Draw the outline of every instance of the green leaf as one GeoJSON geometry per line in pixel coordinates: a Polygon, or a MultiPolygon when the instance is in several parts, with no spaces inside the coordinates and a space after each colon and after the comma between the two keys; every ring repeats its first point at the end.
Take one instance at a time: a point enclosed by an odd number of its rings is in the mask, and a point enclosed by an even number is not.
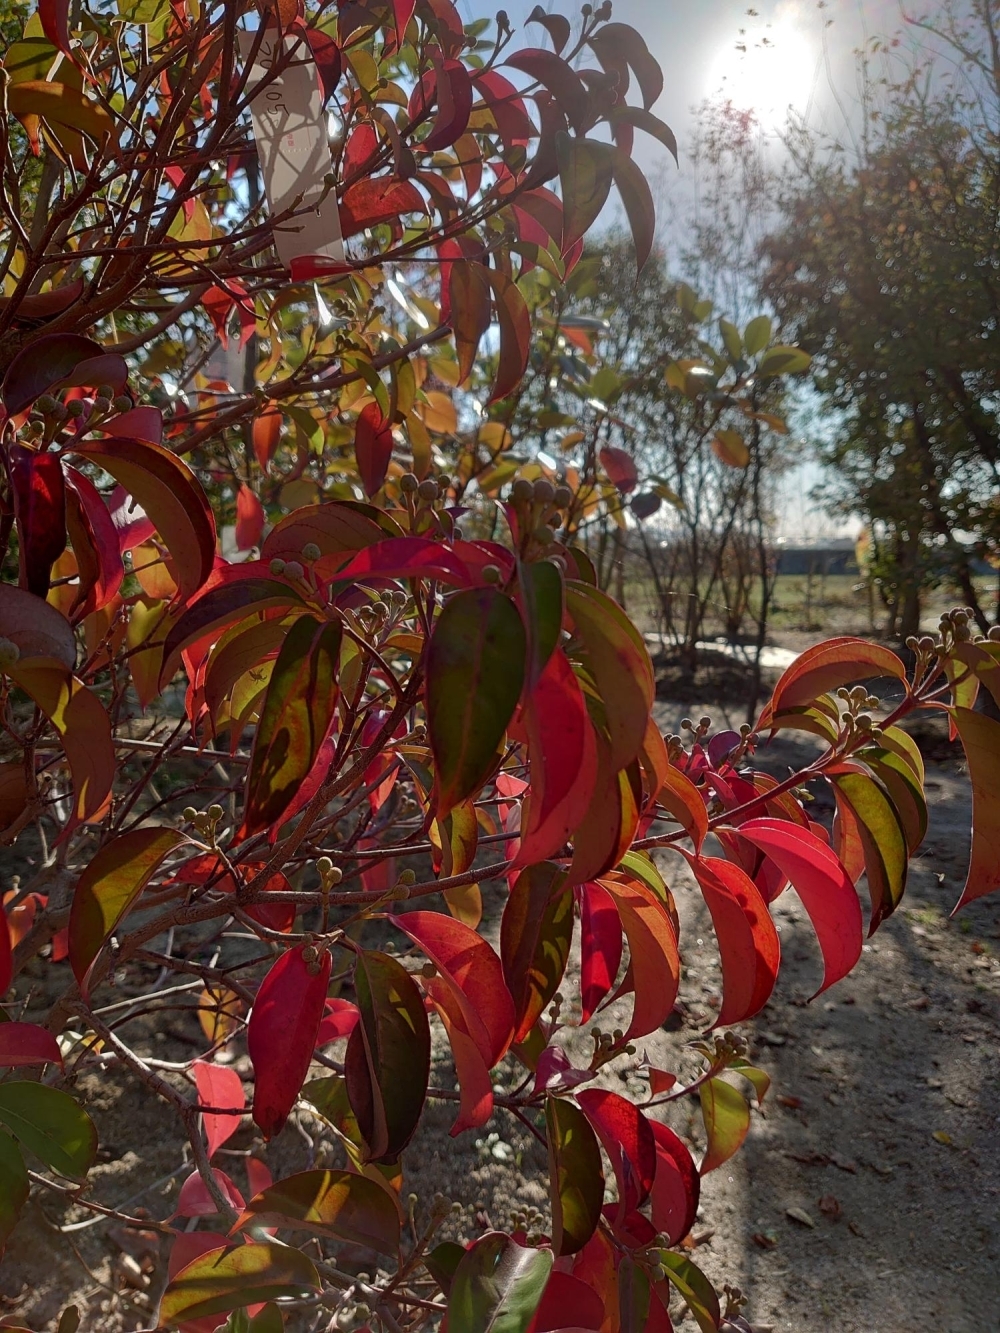
{"type": "Polygon", "coordinates": [[[464,1255],[455,1272],[448,1301],[449,1333],[526,1333],[539,1304],[553,1264],[552,1251],[522,1247],[502,1233],[489,1233],[477,1241],[464,1255]]]}
{"type": "Polygon", "coordinates": [[[573,933],[573,895],[567,890],[565,873],[549,861],[523,870],[512,887],[501,918],[500,953],[506,982],[514,1001],[516,1017],[514,1043],[523,1041],[557,991],[566,967],[573,933]]]}
{"type": "Polygon", "coordinates": [[[719,330],[725,349],[730,360],[735,363],[741,360],[743,353],[743,346],[738,328],[732,323],[724,318],[719,319],[719,330]]]}
{"type": "Polygon", "coordinates": [[[721,1319],[721,1310],[716,1292],[703,1272],[687,1258],[667,1250],[661,1250],[659,1256],[660,1262],[666,1271],[666,1277],[686,1303],[694,1319],[702,1333],[718,1333],[721,1319]]]}
{"type": "Polygon", "coordinates": [[[641,750],[655,694],[653,670],[644,641],[623,610],[606,594],[585,584],[573,581],[567,585],[567,608],[582,647],[583,662],[592,674],[606,709],[611,748],[611,768],[616,772],[628,766],[641,750]]]}
{"type": "Polygon", "coordinates": [[[337,675],[342,634],[339,621],[320,622],[311,616],[303,616],[292,626],[279,653],[270,678],[254,741],[247,786],[244,832],[245,837],[277,824],[310,772],[334,720],[338,694],[337,675]]]}
{"type": "Polygon", "coordinates": [[[596,220],[608,198],[613,176],[614,150],[610,145],[584,138],[571,137],[564,132],[556,135],[556,147],[564,211],[562,249],[564,255],[582,238],[596,220]]]}
{"type": "Polygon", "coordinates": [[[528,639],[526,692],[530,693],[541,676],[561,637],[564,605],[564,589],[562,572],[554,562],[544,560],[522,565],[519,578],[521,599],[528,639]]]}
{"type": "Polygon", "coordinates": [[[757,356],[770,342],[772,331],[772,320],[767,315],[760,315],[751,320],[747,325],[743,337],[743,342],[747,355],[751,357],[757,356]]]}
{"type": "Polygon", "coordinates": [[[549,1174],[553,1225],[552,1240],[554,1252],[560,1256],[577,1253],[588,1243],[598,1224],[604,1197],[604,1178],[601,1154],[595,1133],[585,1115],[572,1102],[551,1096],[546,1103],[546,1128],[550,1167],[549,1174]]]}
{"type": "Polygon", "coordinates": [[[872,907],[869,935],[896,909],[904,893],[908,868],[908,855],[906,838],[900,818],[886,790],[878,780],[863,773],[841,773],[831,778],[838,799],[846,802],[856,819],[865,861],[865,867],[872,907]]]}
{"type": "Polygon", "coordinates": [[[438,819],[479,790],[494,766],[498,750],[521,694],[525,670],[526,634],[521,617],[510,598],[492,587],[458,592],[446,604],[435,625],[428,649],[426,697],[428,730],[436,767],[438,819]]]}
{"type": "Polygon", "coordinates": [[[701,1107],[707,1135],[708,1145],[699,1173],[704,1175],[722,1165],[732,1157],[745,1140],[750,1124],[750,1108],[742,1093],[721,1078],[710,1078],[700,1088],[701,1107]]]}
{"type": "Polygon", "coordinates": [[[812,357],[800,349],[788,346],[778,345],[770,349],[763,358],[758,369],[759,375],[763,377],[774,377],[786,374],[802,374],[809,370],[812,363],[812,357]]]}
{"type": "Polygon", "coordinates": [[[381,952],[360,950],[354,980],[360,1019],[349,1037],[345,1061],[347,1092],[361,1133],[367,1144],[367,1160],[394,1161],[413,1135],[423,1109],[430,1069],[430,1031],[423,999],[408,971],[396,960],[381,952]]]}
{"type": "Polygon", "coordinates": [[[106,843],[93,858],[77,882],[73,897],[69,926],[69,956],[74,975],[85,993],[87,975],[101,948],[138,898],[166,856],[179,845],[187,841],[185,834],[162,826],[129,831],[106,843]]]}
{"type": "Polygon", "coordinates": [[[424,1259],[425,1266],[446,1296],[450,1293],[451,1285],[458,1266],[466,1252],[463,1246],[455,1242],[441,1242],[424,1259]]]}
{"type": "Polygon", "coordinates": [[[860,752],[858,758],[863,759],[883,785],[894,807],[904,832],[909,855],[913,856],[922,842],[928,827],[928,812],[922,786],[909,758],[888,749],[879,748],[860,752]]]}
{"type": "Polygon", "coordinates": [[[18,1081],[0,1084],[0,1121],[20,1143],[48,1166],[66,1177],[83,1178],[95,1160],[98,1145],[96,1130],[90,1117],[70,1095],[40,1083],[18,1081]]]}
{"type": "Polygon", "coordinates": [[[25,1164],[17,1146],[8,1134],[0,1132],[0,1255],[10,1235],[28,1198],[30,1187],[25,1164]]]}
{"type": "Polygon", "coordinates": [[[252,1225],[284,1227],[348,1241],[390,1255],[398,1251],[400,1223],[397,1208],[386,1189],[362,1175],[346,1171],[312,1170],[290,1176],[277,1182],[249,1200],[237,1224],[242,1229],[252,1225]]]}
{"type": "Polygon", "coordinates": [[[257,1243],[234,1247],[221,1247],[203,1254],[179,1271],[168,1284],[160,1304],[159,1325],[184,1323],[203,1316],[221,1314],[256,1303],[281,1298],[304,1298],[319,1292],[320,1282],[313,1264],[299,1250],[275,1243],[257,1243]]]}

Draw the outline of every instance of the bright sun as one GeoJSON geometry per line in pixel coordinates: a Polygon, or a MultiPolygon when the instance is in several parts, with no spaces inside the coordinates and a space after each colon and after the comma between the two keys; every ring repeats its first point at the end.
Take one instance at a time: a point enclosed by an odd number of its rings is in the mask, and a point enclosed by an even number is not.
{"type": "Polygon", "coordinates": [[[729,45],[717,55],[710,68],[707,92],[712,97],[722,97],[731,101],[737,109],[753,111],[764,127],[774,128],[783,122],[789,109],[800,112],[806,109],[814,85],[816,54],[808,40],[793,24],[779,20],[763,29],[749,30],[738,45],[729,45]]]}

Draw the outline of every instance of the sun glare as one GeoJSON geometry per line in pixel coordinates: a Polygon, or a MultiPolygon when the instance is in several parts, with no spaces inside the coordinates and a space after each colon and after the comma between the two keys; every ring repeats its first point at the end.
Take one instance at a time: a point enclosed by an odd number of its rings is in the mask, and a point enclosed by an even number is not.
{"type": "Polygon", "coordinates": [[[753,111],[763,126],[772,128],[781,124],[789,111],[804,112],[814,85],[816,53],[807,38],[792,23],[779,21],[760,29],[750,30],[736,43],[728,45],[717,55],[710,68],[707,92],[710,97],[727,99],[740,110],[753,111]]]}

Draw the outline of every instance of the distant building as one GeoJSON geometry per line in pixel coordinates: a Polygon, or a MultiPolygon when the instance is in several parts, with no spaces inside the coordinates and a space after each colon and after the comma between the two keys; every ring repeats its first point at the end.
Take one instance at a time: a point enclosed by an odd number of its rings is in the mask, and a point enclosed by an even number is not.
{"type": "Polygon", "coordinates": [[[860,572],[855,555],[855,543],[849,539],[832,539],[826,542],[796,545],[781,545],[776,550],[778,574],[796,576],[858,576],[860,572]]]}

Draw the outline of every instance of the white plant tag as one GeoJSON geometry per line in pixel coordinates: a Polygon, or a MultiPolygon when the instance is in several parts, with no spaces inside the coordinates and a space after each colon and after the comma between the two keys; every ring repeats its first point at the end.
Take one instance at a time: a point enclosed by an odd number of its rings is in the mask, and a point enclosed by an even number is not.
{"type": "MultiPolygon", "coordinates": [[[[293,260],[306,255],[321,255],[342,263],[345,257],[336,192],[331,188],[322,199],[325,178],[332,168],[321,91],[315,63],[306,37],[298,31],[284,37],[284,53],[289,57],[280,73],[264,83],[282,50],[282,38],[274,28],[262,38],[247,81],[247,92],[269,209],[274,217],[292,207],[300,196],[299,216],[274,228],[275,243],[281,262],[289,269],[293,260]]],[[[238,34],[243,61],[249,59],[258,34],[242,31],[238,34]]]]}

